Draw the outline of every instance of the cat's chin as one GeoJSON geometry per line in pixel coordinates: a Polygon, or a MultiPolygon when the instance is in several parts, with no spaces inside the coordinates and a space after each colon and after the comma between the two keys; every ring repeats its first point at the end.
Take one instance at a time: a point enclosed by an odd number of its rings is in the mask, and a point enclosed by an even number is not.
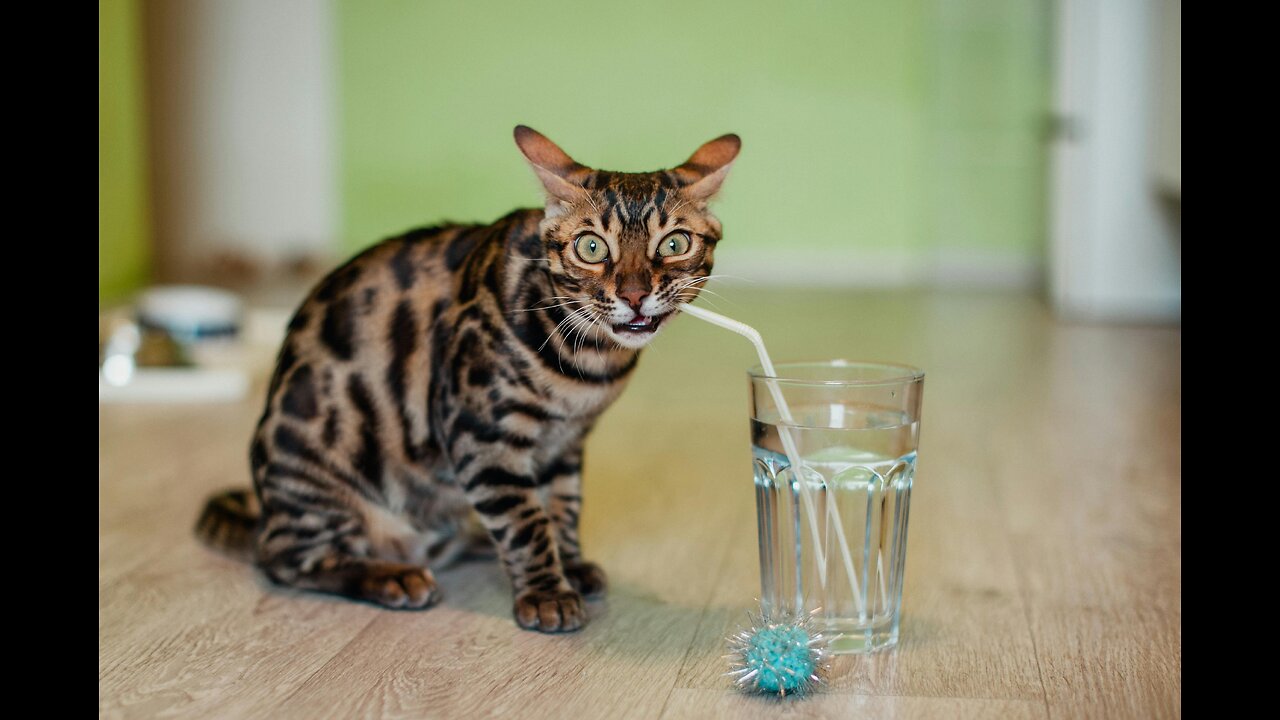
{"type": "Polygon", "coordinates": [[[648,345],[652,340],[656,333],[651,333],[641,336],[631,332],[619,332],[621,333],[609,332],[610,336],[615,343],[620,346],[627,349],[640,349],[648,345]]]}
{"type": "Polygon", "coordinates": [[[608,333],[615,343],[627,349],[641,349],[651,342],[669,317],[671,313],[665,313],[648,319],[648,324],[643,325],[627,324],[613,325],[608,328],[608,333]]]}

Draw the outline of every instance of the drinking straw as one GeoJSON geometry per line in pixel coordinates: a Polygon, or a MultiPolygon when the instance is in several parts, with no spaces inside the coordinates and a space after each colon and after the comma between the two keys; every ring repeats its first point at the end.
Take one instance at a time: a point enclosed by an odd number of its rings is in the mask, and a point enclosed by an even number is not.
{"type": "MultiPolygon", "coordinates": [[[[689,304],[685,304],[680,307],[682,312],[746,337],[754,346],[766,376],[765,383],[779,412],[781,423],[778,427],[780,439],[794,475],[796,475],[802,501],[809,516],[816,562],[819,569],[819,579],[825,594],[827,586],[826,569],[826,555],[818,533],[816,513],[814,503],[801,458],[790,431],[795,422],[776,379],[778,375],[764,345],[763,339],[759,332],[750,326],[715,312],[689,304]]],[[[843,525],[835,501],[831,500],[827,504],[828,512],[836,530],[839,546],[854,599],[862,616],[866,614],[865,601],[860,591],[843,525]]]]}

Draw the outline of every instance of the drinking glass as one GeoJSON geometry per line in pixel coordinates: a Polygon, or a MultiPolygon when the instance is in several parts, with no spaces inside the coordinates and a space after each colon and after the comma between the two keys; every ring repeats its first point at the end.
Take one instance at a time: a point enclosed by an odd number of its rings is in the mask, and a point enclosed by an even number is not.
{"type": "Polygon", "coordinates": [[[751,436],[757,504],[763,611],[772,614],[812,613],[816,625],[831,641],[832,653],[861,653],[893,646],[898,641],[910,498],[916,467],[924,373],[910,366],[833,360],[823,362],[778,364],[772,377],[758,367],[749,372],[751,395],[751,436]]]}

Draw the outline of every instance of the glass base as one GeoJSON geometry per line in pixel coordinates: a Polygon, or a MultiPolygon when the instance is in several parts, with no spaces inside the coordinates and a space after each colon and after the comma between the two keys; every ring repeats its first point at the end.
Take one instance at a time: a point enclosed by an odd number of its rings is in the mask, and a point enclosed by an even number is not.
{"type": "Polygon", "coordinates": [[[879,626],[856,628],[850,621],[828,620],[823,634],[830,638],[828,649],[833,654],[867,654],[891,648],[897,644],[899,636],[898,622],[886,622],[879,626]]]}

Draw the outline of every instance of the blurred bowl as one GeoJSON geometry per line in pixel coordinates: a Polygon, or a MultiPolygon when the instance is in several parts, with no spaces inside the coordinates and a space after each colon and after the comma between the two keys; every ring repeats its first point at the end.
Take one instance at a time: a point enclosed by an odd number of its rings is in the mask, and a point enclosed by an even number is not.
{"type": "Polygon", "coordinates": [[[215,288],[191,285],[153,287],[143,292],[137,300],[137,319],[142,328],[161,331],[180,343],[188,345],[210,340],[234,339],[239,335],[242,323],[243,311],[241,302],[235,294],[215,288]]]}

